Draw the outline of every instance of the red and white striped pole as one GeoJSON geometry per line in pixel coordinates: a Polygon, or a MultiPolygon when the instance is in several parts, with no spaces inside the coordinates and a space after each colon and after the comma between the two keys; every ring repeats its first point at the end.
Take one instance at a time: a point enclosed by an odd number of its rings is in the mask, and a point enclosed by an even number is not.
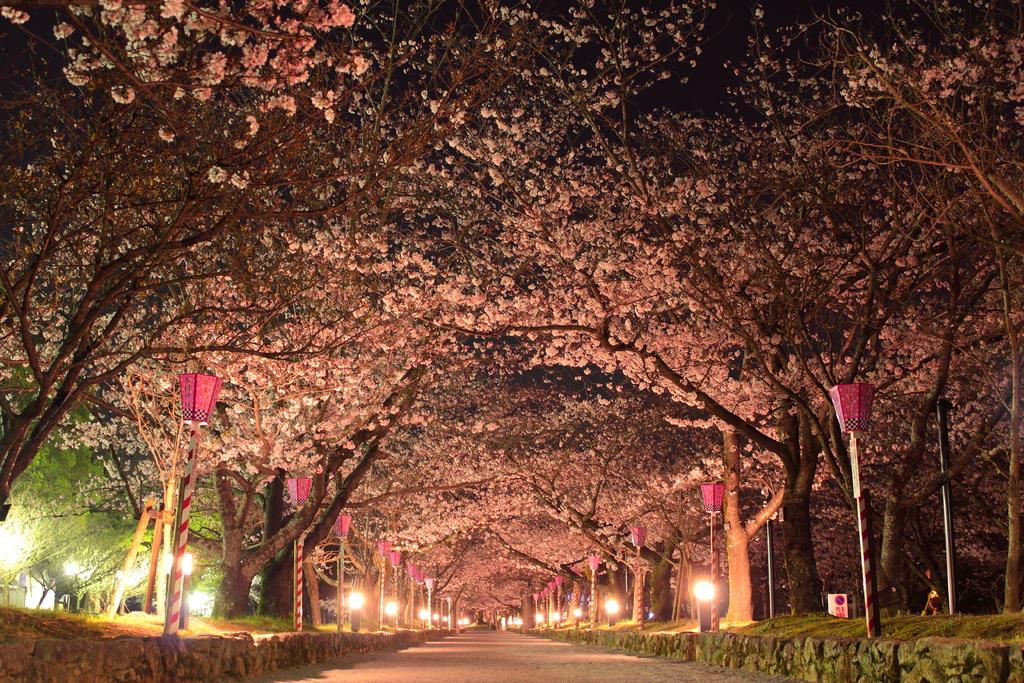
{"type": "Polygon", "coordinates": [[[213,375],[194,373],[185,373],[178,376],[183,422],[190,427],[189,447],[176,504],[175,523],[172,542],[174,554],[171,568],[167,607],[165,614],[164,635],[177,635],[183,603],[184,581],[184,558],[188,543],[190,512],[195,482],[195,466],[198,450],[200,426],[207,423],[216,403],[222,383],[221,379],[213,375]]]}
{"type": "Polygon", "coordinates": [[[877,581],[873,566],[873,551],[870,518],[870,507],[867,495],[861,488],[859,468],[858,439],[857,432],[851,432],[850,441],[851,474],[855,504],[857,509],[857,522],[861,557],[864,603],[867,637],[872,638],[881,636],[879,608],[877,597],[877,581]]]}
{"type": "Polygon", "coordinates": [[[188,454],[180,484],[175,521],[173,545],[174,551],[170,580],[169,603],[165,615],[164,635],[174,635],[178,633],[183,601],[184,573],[184,556],[187,550],[191,504],[194,487],[194,474],[199,434],[199,423],[192,423],[188,454]]]}
{"type": "Polygon", "coordinates": [[[867,494],[862,491],[859,464],[858,440],[861,433],[867,430],[871,423],[871,413],[873,402],[874,386],[867,383],[850,383],[830,387],[829,393],[841,430],[850,434],[849,449],[852,493],[856,509],[861,561],[867,636],[873,638],[881,635],[881,624],[877,593],[877,581],[873,566],[873,546],[870,519],[870,506],[867,494]]]}
{"type": "Polygon", "coordinates": [[[304,588],[303,565],[303,554],[305,538],[304,534],[294,541],[293,551],[294,565],[294,631],[301,631],[303,624],[303,600],[304,588]]]}

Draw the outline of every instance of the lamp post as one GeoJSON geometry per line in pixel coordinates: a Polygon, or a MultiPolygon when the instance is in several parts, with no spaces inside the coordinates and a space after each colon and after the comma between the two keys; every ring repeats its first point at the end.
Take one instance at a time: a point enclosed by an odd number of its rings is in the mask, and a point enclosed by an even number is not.
{"type": "MultiPolygon", "coordinates": [[[[424,577],[424,584],[427,590],[427,603],[426,608],[428,616],[433,613],[433,591],[436,584],[435,578],[431,577],[424,577]]],[[[428,620],[428,627],[429,629],[432,625],[428,620]]]]}
{"type": "Polygon", "coordinates": [[[399,609],[398,603],[395,601],[388,601],[385,606],[385,614],[393,619],[393,628],[397,633],[397,617],[399,609]]]}
{"type": "Polygon", "coordinates": [[[695,582],[693,587],[693,591],[697,606],[697,615],[700,633],[718,630],[715,622],[715,617],[717,610],[715,606],[716,600],[716,586],[714,582],[710,580],[702,579],[695,582]]]}
{"type": "Polygon", "coordinates": [[[193,571],[193,554],[187,551],[183,558],[182,568],[184,576],[182,606],[179,625],[180,629],[188,629],[190,608],[188,594],[190,588],[193,571]]]}
{"type": "Polygon", "coordinates": [[[176,501],[175,522],[173,530],[173,556],[170,575],[169,603],[165,612],[164,635],[176,635],[179,629],[184,581],[183,564],[188,542],[190,512],[194,487],[195,465],[198,451],[200,426],[207,424],[220,392],[222,380],[216,376],[196,373],[179,374],[179,387],[183,422],[190,427],[189,447],[176,501]]]}
{"type": "Polygon", "coordinates": [[[867,636],[873,638],[881,635],[881,625],[877,595],[877,582],[873,567],[873,550],[870,520],[870,504],[867,493],[862,491],[859,468],[858,438],[869,428],[874,389],[873,385],[865,383],[855,383],[834,386],[828,389],[841,430],[849,435],[849,448],[852,486],[855,506],[857,510],[857,523],[860,540],[861,562],[867,636]]]}
{"type": "Polygon", "coordinates": [[[636,565],[635,570],[633,616],[634,620],[642,627],[645,621],[644,604],[644,572],[642,569],[642,562],[641,551],[645,543],[647,535],[647,529],[643,526],[636,526],[631,528],[631,541],[636,549],[636,565]]]}
{"type": "Polygon", "coordinates": [[[588,563],[591,573],[590,606],[589,604],[590,627],[595,629],[598,617],[597,572],[600,566],[601,560],[597,554],[588,556],[588,563]]]}
{"type": "MultiPolygon", "coordinates": [[[[391,550],[388,554],[388,559],[391,565],[394,584],[395,599],[396,601],[400,598],[399,583],[399,573],[398,568],[401,562],[401,551],[395,550],[391,550]]],[[[396,629],[397,627],[397,615],[396,617],[396,629]]]]}
{"type": "Polygon", "coordinates": [[[702,499],[705,511],[710,515],[710,544],[711,566],[712,602],[710,606],[711,631],[719,631],[719,621],[717,603],[717,586],[719,570],[717,550],[714,543],[715,524],[716,514],[721,512],[725,488],[724,483],[702,483],[701,488],[702,499]]]}
{"type": "MultiPolygon", "coordinates": [[[[304,532],[293,542],[293,622],[295,631],[301,631],[303,624],[303,604],[304,590],[303,559],[304,545],[306,536],[304,532]]],[[[310,493],[312,486],[312,477],[293,477],[286,480],[287,486],[293,505],[296,509],[304,505],[310,493]]]]}
{"type": "Polygon", "coordinates": [[[361,593],[357,592],[353,592],[349,594],[348,604],[350,611],[351,632],[359,632],[361,624],[361,610],[365,603],[365,596],[361,593]]]}
{"type": "Polygon", "coordinates": [[[613,625],[615,616],[618,612],[620,608],[618,601],[614,598],[608,598],[605,602],[604,606],[608,624],[609,626],[613,625]]]}
{"type": "Polygon", "coordinates": [[[339,514],[335,524],[335,530],[338,536],[339,542],[339,550],[337,564],[337,596],[336,600],[337,614],[337,630],[342,632],[344,621],[344,588],[345,566],[345,544],[350,530],[352,517],[349,515],[343,514],[339,514]]]}
{"type": "Polygon", "coordinates": [[[379,583],[379,606],[378,617],[381,625],[383,624],[385,600],[385,592],[388,564],[389,566],[388,557],[391,547],[390,541],[385,540],[377,541],[377,548],[382,560],[381,573],[379,583]]]}

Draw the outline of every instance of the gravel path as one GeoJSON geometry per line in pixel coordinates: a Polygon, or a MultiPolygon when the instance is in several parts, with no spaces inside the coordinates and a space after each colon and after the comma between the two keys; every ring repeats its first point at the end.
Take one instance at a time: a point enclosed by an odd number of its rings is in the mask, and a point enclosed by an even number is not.
{"type": "Polygon", "coordinates": [[[786,679],[658,658],[643,658],[511,633],[473,630],[462,634],[401,651],[355,657],[339,663],[313,665],[281,672],[259,679],[257,683],[285,681],[307,683],[509,683],[521,681],[527,683],[650,683],[664,681],[706,683],[782,681],[786,679]]]}

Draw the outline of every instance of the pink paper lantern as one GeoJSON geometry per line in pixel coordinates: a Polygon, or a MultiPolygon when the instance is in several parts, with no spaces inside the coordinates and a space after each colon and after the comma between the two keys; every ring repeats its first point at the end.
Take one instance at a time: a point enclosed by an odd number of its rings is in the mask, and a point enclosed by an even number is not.
{"type": "Polygon", "coordinates": [[[560,576],[556,576],[554,580],[554,585],[560,587],[564,582],[564,577],[560,576]]]}
{"type": "Polygon", "coordinates": [[[534,592],[533,594],[533,598],[534,602],[537,602],[538,601],[540,597],[540,593],[538,592],[534,592]]]}
{"type": "Polygon", "coordinates": [[[401,561],[401,551],[393,550],[388,553],[388,557],[391,564],[395,567],[399,566],[401,561]]]}
{"type": "Polygon", "coordinates": [[[350,515],[344,514],[340,514],[336,520],[335,527],[335,531],[340,538],[347,538],[350,530],[352,518],[350,515]]]}
{"type": "Polygon", "coordinates": [[[432,591],[434,589],[436,581],[435,578],[429,577],[424,579],[424,583],[428,590],[432,591]]]}
{"type": "Polygon", "coordinates": [[[643,526],[637,526],[630,529],[630,531],[632,544],[637,548],[642,547],[645,543],[647,535],[647,529],[643,526]]]}
{"type": "Polygon", "coordinates": [[[854,383],[833,386],[828,390],[841,428],[843,432],[855,432],[866,431],[870,428],[874,389],[873,384],[863,383],[854,383]]]}
{"type": "Polygon", "coordinates": [[[704,507],[706,512],[721,512],[722,508],[725,486],[721,483],[706,483],[701,485],[701,493],[704,507]]]}
{"type": "Polygon", "coordinates": [[[293,505],[297,507],[303,505],[309,497],[312,485],[312,478],[308,477],[291,477],[286,480],[287,486],[293,505]]]}
{"type": "Polygon", "coordinates": [[[193,373],[179,374],[179,385],[183,422],[203,425],[207,424],[216,403],[222,383],[220,378],[212,375],[193,373]]]}
{"type": "Polygon", "coordinates": [[[383,540],[377,542],[377,548],[379,552],[382,556],[387,557],[390,551],[391,547],[390,541],[383,540]]]}
{"type": "Polygon", "coordinates": [[[596,555],[592,555],[588,557],[588,565],[592,572],[596,572],[601,564],[601,560],[600,556],[596,555]]]}

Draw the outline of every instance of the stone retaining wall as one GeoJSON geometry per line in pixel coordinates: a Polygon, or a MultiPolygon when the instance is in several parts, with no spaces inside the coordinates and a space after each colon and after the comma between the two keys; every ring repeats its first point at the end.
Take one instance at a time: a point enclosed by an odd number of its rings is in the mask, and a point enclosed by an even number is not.
{"type": "Polygon", "coordinates": [[[213,683],[224,680],[238,680],[259,676],[276,670],[339,658],[348,654],[400,648],[444,636],[442,631],[413,631],[394,634],[334,633],[292,633],[256,637],[246,633],[188,638],[121,638],[106,640],[66,640],[44,639],[0,646],[0,681],[7,683],[213,683]]]}
{"type": "Polygon", "coordinates": [[[941,683],[945,682],[1024,683],[1024,657],[1021,646],[981,641],[968,641],[940,638],[924,638],[914,641],[825,638],[782,638],[736,634],[656,633],[574,630],[531,630],[534,635],[569,642],[623,650],[632,654],[661,656],[789,677],[805,681],[847,683],[941,683]]]}

